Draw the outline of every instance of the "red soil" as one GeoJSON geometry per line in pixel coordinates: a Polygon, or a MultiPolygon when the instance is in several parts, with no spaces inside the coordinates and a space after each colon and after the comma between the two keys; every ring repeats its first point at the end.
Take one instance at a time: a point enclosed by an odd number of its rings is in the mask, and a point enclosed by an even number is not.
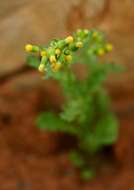
{"type": "MultiPolygon", "coordinates": [[[[15,90],[11,87],[11,83],[1,87],[0,98],[0,172],[0,190],[76,190],[134,190],[134,147],[134,110],[132,106],[132,102],[134,94],[125,92],[122,97],[116,93],[111,92],[113,98],[114,106],[120,121],[120,134],[118,142],[111,149],[113,158],[112,161],[107,161],[104,163],[102,160],[102,165],[98,169],[97,175],[93,180],[86,182],[81,181],[78,173],[68,160],[67,156],[70,146],[68,143],[68,137],[66,137],[66,143],[63,144],[60,139],[64,139],[62,134],[45,133],[36,128],[35,123],[37,114],[43,109],[49,109],[53,106],[56,110],[61,102],[61,100],[57,89],[54,84],[49,88],[45,87],[45,88],[40,87],[36,88],[24,88],[15,90]]],[[[104,155],[106,160],[110,159],[106,151],[104,155]]]]}

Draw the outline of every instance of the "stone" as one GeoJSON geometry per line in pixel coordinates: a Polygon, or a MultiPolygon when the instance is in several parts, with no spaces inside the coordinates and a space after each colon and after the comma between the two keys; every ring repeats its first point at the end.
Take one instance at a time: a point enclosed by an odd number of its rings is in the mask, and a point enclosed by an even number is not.
{"type": "Polygon", "coordinates": [[[24,47],[26,43],[48,44],[49,40],[51,39],[64,36],[69,33],[80,27],[89,28],[95,27],[100,29],[106,32],[109,40],[113,43],[115,47],[112,55],[117,62],[126,65],[128,69],[126,73],[122,75],[122,80],[133,80],[133,68],[134,66],[133,61],[134,57],[133,53],[134,45],[134,40],[133,36],[134,28],[134,23],[133,0],[124,0],[122,4],[122,0],[112,0],[108,1],[104,0],[96,1],[98,0],[70,0],[66,1],[62,0],[55,2],[55,0],[41,0],[29,2],[28,0],[12,1],[5,0],[5,1],[0,2],[1,11],[0,9],[0,32],[1,36],[0,47],[1,50],[0,57],[1,62],[0,63],[1,68],[0,71],[0,75],[3,75],[4,73],[11,72],[25,63],[25,56],[24,47]]]}

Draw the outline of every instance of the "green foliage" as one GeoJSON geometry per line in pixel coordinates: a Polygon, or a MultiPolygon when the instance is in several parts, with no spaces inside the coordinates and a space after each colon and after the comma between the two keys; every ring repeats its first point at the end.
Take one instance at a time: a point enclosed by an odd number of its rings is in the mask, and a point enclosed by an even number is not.
{"type": "Polygon", "coordinates": [[[69,156],[69,157],[73,164],[77,167],[82,167],[80,168],[84,167],[85,163],[85,161],[83,159],[82,155],[80,154],[76,151],[72,151],[69,156]]]}
{"type": "Polygon", "coordinates": [[[41,114],[38,118],[37,123],[38,127],[46,131],[59,131],[72,134],[77,137],[79,146],[77,150],[70,154],[70,158],[76,167],[80,168],[82,172],[81,174],[85,179],[93,176],[93,172],[88,169],[88,155],[94,154],[105,146],[114,144],[118,137],[118,123],[113,113],[111,113],[109,97],[103,85],[108,76],[112,72],[119,72],[123,69],[116,64],[108,62],[104,60],[104,54],[105,54],[112,50],[112,45],[106,42],[104,34],[95,30],[90,31],[86,30],[78,30],[75,34],[64,39],[58,40],[53,40],[48,46],[37,46],[27,45],[26,50],[30,52],[30,56],[28,60],[32,66],[39,69],[43,73],[46,78],[52,77],[57,80],[58,80],[63,90],[66,100],[62,108],[62,112],[57,115],[55,113],[47,112],[41,114]],[[78,62],[82,64],[86,67],[85,78],[80,80],[77,77],[70,67],[70,63],[74,64],[78,62]],[[36,51],[37,55],[34,54],[36,51]]]}
{"type": "Polygon", "coordinates": [[[86,168],[84,168],[81,172],[81,177],[83,180],[87,180],[92,179],[95,175],[93,171],[93,170],[86,168]]]}
{"type": "Polygon", "coordinates": [[[72,134],[77,134],[77,130],[70,124],[66,122],[59,117],[54,114],[55,113],[48,112],[46,113],[44,113],[40,114],[40,115],[37,120],[37,125],[38,125],[40,129],[52,131],[50,132],[58,132],[56,131],[66,132],[72,134]]]}
{"type": "Polygon", "coordinates": [[[38,69],[40,62],[39,58],[35,56],[31,55],[28,55],[27,58],[27,62],[29,65],[30,66],[35,67],[33,68],[38,69]]]}

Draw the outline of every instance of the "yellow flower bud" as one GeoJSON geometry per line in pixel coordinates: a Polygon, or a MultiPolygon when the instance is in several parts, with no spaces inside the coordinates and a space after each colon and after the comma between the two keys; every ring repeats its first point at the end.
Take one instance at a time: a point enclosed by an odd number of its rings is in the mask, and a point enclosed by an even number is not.
{"type": "Polygon", "coordinates": [[[40,53],[42,57],[47,55],[47,52],[45,51],[41,51],[41,53],[40,53]]]}
{"type": "Polygon", "coordinates": [[[45,65],[44,64],[40,64],[38,68],[39,72],[44,72],[45,70],[45,65]]]}
{"type": "Polygon", "coordinates": [[[86,35],[90,32],[86,29],[85,28],[84,32],[86,35]]]}
{"type": "Polygon", "coordinates": [[[105,50],[102,48],[101,47],[98,51],[98,55],[101,56],[105,55],[105,50]]]}
{"type": "Polygon", "coordinates": [[[69,44],[73,42],[74,40],[75,39],[71,36],[68,36],[65,40],[67,44],[69,44]]]}
{"type": "Polygon", "coordinates": [[[72,55],[66,55],[66,57],[65,58],[67,62],[71,62],[72,60],[72,55]]]}
{"type": "Polygon", "coordinates": [[[51,67],[51,68],[55,67],[56,63],[57,62],[52,62],[51,67]]]}
{"type": "Polygon", "coordinates": [[[109,53],[110,52],[113,50],[113,45],[111,43],[107,43],[109,44],[106,44],[106,49],[109,53]]]}
{"type": "Polygon", "coordinates": [[[61,51],[60,49],[56,49],[55,52],[56,55],[60,55],[61,51]]]}
{"type": "Polygon", "coordinates": [[[95,38],[98,36],[98,32],[95,31],[95,33],[94,31],[92,35],[94,39],[95,38]]]}
{"type": "Polygon", "coordinates": [[[53,55],[51,55],[49,60],[50,60],[51,63],[56,62],[56,57],[53,55]]]}
{"type": "Polygon", "coordinates": [[[55,62],[57,63],[53,63],[51,66],[53,72],[57,72],[61,67],[61,65],[62,67],[61,62],[55,62]]]}
{"type": "Polygon", "coordinates": [[[27,52],[31,52],[33,48],[34,47],[30,44],[27,44],[25,47],[25,51],[27,52]]]}
{"type": "Polygon", "coordinates": [[[83,47],[83,43],[81,42],[77,42],[76,45],[77,48],[82,48],[83,47]]]}

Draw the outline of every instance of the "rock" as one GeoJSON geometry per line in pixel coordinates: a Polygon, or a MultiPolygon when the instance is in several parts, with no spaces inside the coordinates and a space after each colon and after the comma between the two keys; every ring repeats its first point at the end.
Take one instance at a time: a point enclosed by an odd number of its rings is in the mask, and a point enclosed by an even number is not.
{"type": "Polygon", "coordinates": [[[46,44],[49,40],[57,37],[61,37],[73,30],[79,27],[88,27],[86,28],[96,27],[101,29],[107,32],[108,38],[112,41],[115,46],[114,56],[117,61],[121,63],[126,64],[129,70],[127,75],[131,80],[133,77],[133,64],[132,64],[134,56],[133,57],[134,40],[133,35],[134,29],[134,25],[133,0],[124,0],[123,4],[121,0],[118,1],[114,0],[107,1],[105,0],[96,1],[98,0],[89,0],[85,1],[81,0],[72,0],[66,1],[60,0],[55,3],[55,0],[42,0],[29,2],[28,0],[20,1],[15,0],[11,3],[6,1],[0,2],[1,9],[0,12],[0,23],[1,21],[0,30],[1,38],[0,47],[1,51],[0,56],[1,63],[0,75],[8,71],[15,69],[25,62],[24,46],[27,42],[41,44],[46,44]]]}

